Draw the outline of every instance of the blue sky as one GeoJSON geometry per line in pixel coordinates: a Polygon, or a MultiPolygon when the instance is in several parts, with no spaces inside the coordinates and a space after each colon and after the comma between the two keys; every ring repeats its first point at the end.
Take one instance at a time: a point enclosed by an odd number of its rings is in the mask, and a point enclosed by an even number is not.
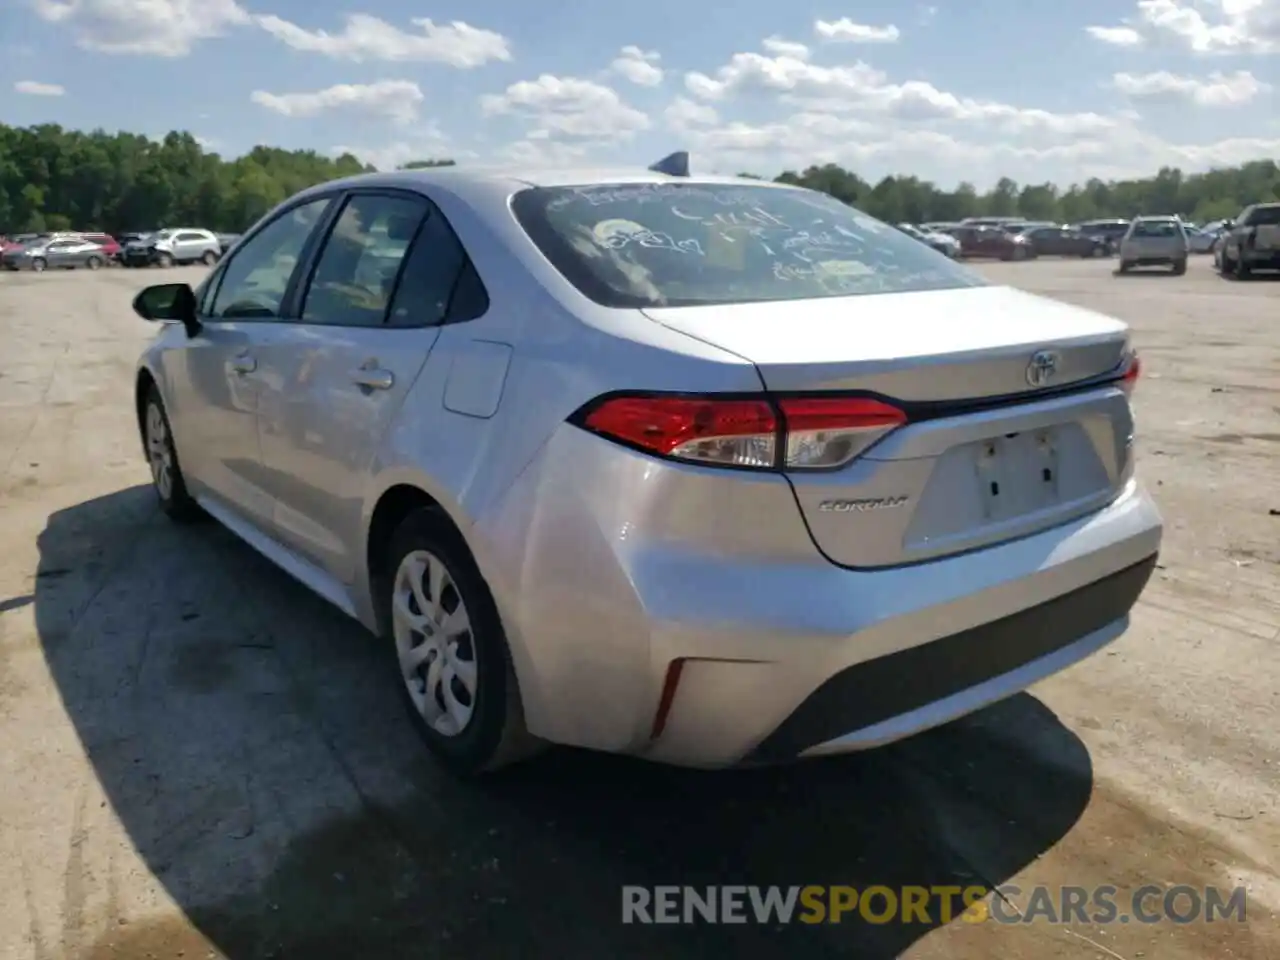
{"type": "Polygon", "coordinates": [[[122,129],[154,135],[185,128],[227,156],[259,143],[331,151],[346,148],[381,166],[429,156],[538,164],[648,162],[678,147],[692,150],[695,169],[770,174],[816,162],[836,161],[871,179],[890,173],[914,174],[950,186],[963,178],[986,186],[1002,175],[1035,182],[1146,174],[1167,163],[1193,170],[1280,153],[1280,0],[1078,0],[1072,3],[998,1],[783,3],[746,0],[706,7],[683,0],[538,4],[509,0],[350,0],[351,6],[322,7],[295,0],[6,0],[0,10],[0,121],[19,126],[53,121],[68,127],[122,129]]]}

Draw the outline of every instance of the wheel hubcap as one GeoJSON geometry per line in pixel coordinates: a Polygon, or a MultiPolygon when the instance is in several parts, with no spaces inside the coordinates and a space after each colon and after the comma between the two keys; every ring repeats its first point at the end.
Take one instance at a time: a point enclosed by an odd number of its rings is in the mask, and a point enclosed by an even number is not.
{"type": "Polygon", "coordinates": [[[478,682],[477,664],[469,615],[459,591],[447,567],[436,555],[424,549],[410,553],[401,563],[394,580],[392,602],[393,631],[402,675],[412,702],[428,725],[443,737],[457,736],[469,726],[475,704],[478,682]]]}
{"type": "Polygon", "coordinates": [[[152,404],[148,406],[147,419],[147,437],[148,457],[154,483],[160,496],[166,500],[171,496],[173,480],[173,459],[166,426],[161,410],[157,405],[152,404]]]}

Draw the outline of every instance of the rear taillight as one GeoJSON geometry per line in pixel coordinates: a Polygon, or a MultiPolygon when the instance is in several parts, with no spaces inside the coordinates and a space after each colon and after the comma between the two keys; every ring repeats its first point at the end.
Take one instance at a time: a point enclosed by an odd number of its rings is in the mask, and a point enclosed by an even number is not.
{"type": "Polygon", "coordinates": [[[1119,387],[1131,397],[1141,373],[1141,360],[1138,354],[1134,352],[1129,354],[1126,360],[1126,364],[1119,379],[1119,387]]]}
{"type": "Polygon", "coordinates": [[[849,463],[888,433],[907,422],[907,414],[896,407],[876,399],[840,397],[731,398],[648,395],[614,395],[591,405],[573,421],[593,433],[658,456],[700,464],[762,470],[826,470],[849,463]]]}

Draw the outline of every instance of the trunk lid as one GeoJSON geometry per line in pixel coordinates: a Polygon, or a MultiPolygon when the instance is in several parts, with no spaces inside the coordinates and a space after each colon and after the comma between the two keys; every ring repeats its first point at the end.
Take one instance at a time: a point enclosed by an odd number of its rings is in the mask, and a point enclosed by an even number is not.
{"type": "Polygon", "coordinates": [[[1126,394],[1113,384],[1059,393],[1119,368],[1128,351],[1128,328],[1120,321],[1086,310],[1000,286],[956,290],[688,308],[651,308],[644,311],[652,320],[753,361],[767,390],[774,393],[872,393],[902,404],[912,419],[848,465],[824,472],[788,471],[788,478],[817,547],[834,563],[854,567],[878,567],[924,560],[993,544],[1065,522],[1101,508],[1115,498],[1131,474],[1132,419],[1126,394]]]}

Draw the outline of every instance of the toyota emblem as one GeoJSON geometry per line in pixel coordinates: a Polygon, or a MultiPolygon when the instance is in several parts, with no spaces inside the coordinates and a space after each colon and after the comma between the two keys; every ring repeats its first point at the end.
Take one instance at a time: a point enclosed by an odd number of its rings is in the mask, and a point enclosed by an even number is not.
{"type": "Polygon", "coordinates": [[[1056,351],[1048,350],[1042,350],[1033,354],[1026,369],[1026,380],[1033,387],[1042,387],[1047,386],[1057,373],[1060,360],[1060,356],[1056,351]]]}

